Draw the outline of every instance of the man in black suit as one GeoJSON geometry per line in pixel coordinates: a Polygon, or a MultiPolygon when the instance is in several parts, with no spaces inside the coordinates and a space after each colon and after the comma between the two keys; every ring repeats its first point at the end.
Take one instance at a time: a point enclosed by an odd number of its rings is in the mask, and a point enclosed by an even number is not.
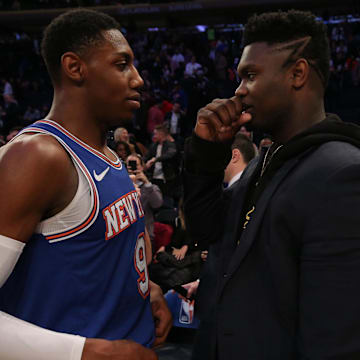
{"type": "Polygon", "coordinates": [[[182,145],[183,145],[183,139],[185,128],[185,121],[186,123],[185,113],[181,108],[181,107],[180,103],[176,102],[175,102],[173,106],[172,110],[165,115],[165,122],[169,131],[170,135],[173,137],[176,142],[182,145]]]}
{"type": "Polygon", "coordinates": [[[205,247],[204,243],[218,241],[219,254],[214,281],[213,307],[207,321],[202,322],[193,358],[212,360],[296,360],[330,359],[343,360],[360,359],[360,229],[358,212],[360,207],[360,129],[356,125],[342,123],[338,116],[325,113],[323,99],[329,73],[329,49],[325,26],[310,13],[292,10],[288,12],[267,13],[249,18],[244,35],[245,46],[238,68],[241,82],[232,99],[216,99],[199,111],[195,130],[185,148],[185,206],[188,230],[201,246],[205,247]],[[246,122],[254,128],[271,135],[274,141],[272,146],[251,162],[236,185],[224,191],[222,185],[224,170],[231,155],[231,141],[241,125],[246,122]]]}
{"type": "Polygon", "coordinates": [[[179,163],[177,147],[174,141],[170,141],[170,138],[168,130],[165,124],[155,126],[151,145],[144,159],[146,169],[150,175],[152,183],[158,185],[164,197],[172,199],[175,195],[177,187],[177,179],[179,172],[179,163]]]}

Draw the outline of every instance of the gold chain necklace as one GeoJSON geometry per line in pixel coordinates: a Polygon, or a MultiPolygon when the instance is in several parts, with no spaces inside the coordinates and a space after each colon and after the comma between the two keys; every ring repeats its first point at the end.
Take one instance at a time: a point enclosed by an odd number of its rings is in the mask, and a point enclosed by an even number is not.
{"type": "Polygon", "coordinates": [[[269,152],[270,152],[271,146],[268,149],[265,155],[260,175],[260,179],[262,177],[265,171],[268,167],[268,166],[276,153],[283,147],[283,145],[279,145],[272,153],[270,156],[268,160],[267,160],[269,152]]]}

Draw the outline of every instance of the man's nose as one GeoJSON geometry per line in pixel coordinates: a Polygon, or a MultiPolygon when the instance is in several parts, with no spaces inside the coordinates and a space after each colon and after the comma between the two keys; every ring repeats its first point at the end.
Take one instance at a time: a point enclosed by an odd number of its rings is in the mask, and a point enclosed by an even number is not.
{"type": "Polygon", "coordinates": [[[133,75],[131,80],[130,83],[131,88],[141,88],[144,84],[144,82],[142,78],[139,74],[136,68],[134,66],[133,71],[133,75]]]}
{"type": "Polygon", "coordinates": [[[242,98],[247,95],[248,91],[248,90],[244,81],[241,81],[239,85],[235,91],[235,96],[241,97],[242,98]]]}

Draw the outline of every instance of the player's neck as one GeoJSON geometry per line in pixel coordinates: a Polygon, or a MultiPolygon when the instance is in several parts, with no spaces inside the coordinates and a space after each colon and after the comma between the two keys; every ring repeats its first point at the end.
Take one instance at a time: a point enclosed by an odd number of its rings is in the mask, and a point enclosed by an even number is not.
{"type": "Polygon", "coordinates": [[[304,131],[319,122],[325,119],[326,115],[323,102],[308,102],[307,106],[300,106],[296,107],[292,114],[288,117],[287,122],[284,122],[285,126],[278,129],[279,131],[272,133],[275,142],[280,143],[285,143],[287,142],[296,135],[304,131]]]}
{"type": "Polygon", "coordinates": [[[79,101],[70,101],[61,96],[54,95],[53,103],[48,115],[46,117],[58,123],[81,140],[100,152],[104,152],[106,145],[106,136],[107,130],[104,125],[97,121],[89,111],[87,106],[79,101]]]}

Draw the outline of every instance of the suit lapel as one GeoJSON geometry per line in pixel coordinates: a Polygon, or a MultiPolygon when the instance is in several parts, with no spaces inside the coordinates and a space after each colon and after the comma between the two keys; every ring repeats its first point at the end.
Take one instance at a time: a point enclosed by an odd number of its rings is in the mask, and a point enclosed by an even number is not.
{"type": "Polygon", "coordinates": [[[228,212],[229,215],[227,221],[225,222],[224,233],[221,250],[222,256],[222,269],[225,270],[234,252],[236,243],[234,240],[238,231],[240,225],[240,221],[234,221],[234,219],[240,219],[241,214],[243,205],[245,198],[246,193],[253,178],[257,172],[256,168],[261,165],[263,157],[263,153],[258,160],[249,164],[249,166],[243,174],[243,176],[231,187],[226,191],[232,191],[231,197],[230,208],[228,212]]]}
{"type": "MultiPolygon", "coordinates": [[[[228,280],[240,265],[245,256],[248,252],[255,239],[263,219],[265,211],[272,196],[278,187],[291,169],[295,166],[298,161],[297,158],[290,161],[277,171],[273,178],[261,195],[257,202],[256,207],[246,228],[242,233],[239,244],[230,260],[226,269],[227,275],[228,280]]],[[[236,239],[232,238],[231,241],[236,243],[236,239]]],[[[243,226],[243,224],[239,224],[238,226],[243,226]]]]}

